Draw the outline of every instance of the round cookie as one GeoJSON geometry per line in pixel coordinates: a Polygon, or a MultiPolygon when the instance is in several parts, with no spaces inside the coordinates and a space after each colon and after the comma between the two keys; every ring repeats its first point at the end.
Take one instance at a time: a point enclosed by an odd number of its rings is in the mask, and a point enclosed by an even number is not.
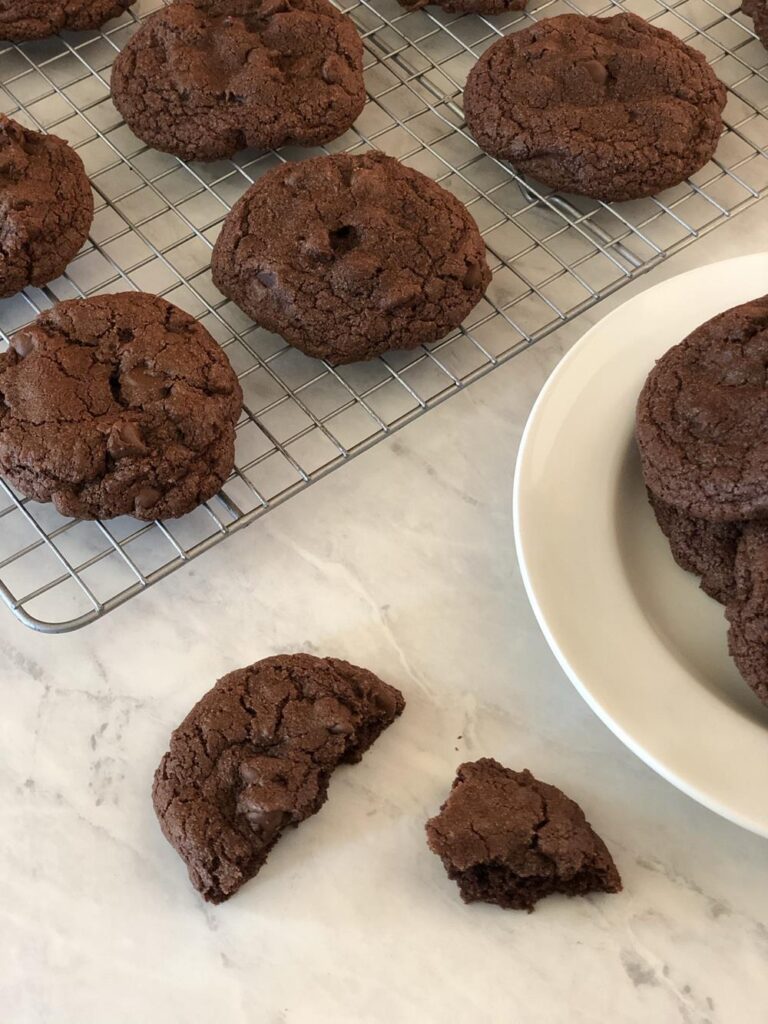
{"type": "Polygon", "coordinates": [[[352,21],[325,0],[179,0],[148,18],[114,61],[111,83],[114,103],[133,132],[149,145],[187,160],[212,160],[231,156],[245,147],[268,149],[284,145],[317,146],[343,135],[364,108],[365,92],[362,70],[362,43],[352,21]]]}
{"type": "Polygon", "coordinates": [[[0,0],[0,38],[16,42],[44,38],[65,30],[78,31],[98,28],[108,21],[125,12],[136,0],[0,0]]]}
{"type": "Polygon", "coordinates": [[[216,494],[233,468],[235,427],[243,401],[239,383],[222,349],[195,319],[159,297],[141,293],[124,293],[66,301],[54,306],[12,337],[10,348],[0,356],[0,473],[23,494],[40,502],[52,501],[62,515],[90,519],[128,514],[144,520],[181,516],[216,494]]]}
{"type": "Polygon", "coordinates": [[[481,298],[490,280],[483,240],[473,219],[461,202],[430,179],[383,154],[370,152],[357,156],[341,154],[281,166],[260,178],[230,211],[214,249],[212,265],[214,284],[259,324],[279,334],[306,354],[338,364],[371,358],[389,349],[407,349],[436,340],[461,323],[481,298]]]}
{"type": "Polygon", "coordinates": [[[755,32],[764,47],[768,48],[768,0],[743,0],[741,7],[742,12],[747,16],[753,20],[755,32]]]}
{"type": "Polygon", "coordinates": [[[34,132],[0,113],[0,297],[13,295],[29,285],[42,286],[60,276],[86,240],[93,217],[93,199],[89,181],[80,158],[66,142],[56,136],[34,132]]]}
{"type": "Polygon", "coordinates": [[[738,550],[736,561],[736,593],[726,607],[726,616],[730,624],[728,635],[729,651],[744,679],[762,701],[768,706],[768,523],[751,523],[746,525],[738,550]]]}
{"type": "Polygon", "coordinates": [[[733,597],[736,588],[735,579],[735,563],[737,550],[744,523],[717,523],[694,517],[667,504],[648,491],[648,498],[659,526],[669,541],[671,552],[678,565],[685,570],[699,576],[701,589],[709,596],[723,604],[733,597]]]}
{"type": "Polygon", "coordinates": [[[628,12],[607,19],[571,14],[551,18],[500,39],[483,54],[468,76],[463,100],[467,125],[481,148],[553,188],[608,201],[620,201],[653,195],[688,178],[713,156],[723,127],[721,116],[727,93],[701,54],[667,32],[628,12]]]}
{"type": "Polygon", "coordinates": [[[639,396],[636,414],[636,434],[645,482],[657,497],[689,515],[723,523],[768,516],[768,295],[719,314],[692,332],[686,339],[665,353],[650,373],[639,396]]]}
{"type": "Polygon", "coordinates": [[[409,10],[417,10],[430,5],[437,6],[448,13],[467,14],[495,15],[513,11],[519,11],[525,8],[527,0],[399,0],[400,5],[409,10]]]}

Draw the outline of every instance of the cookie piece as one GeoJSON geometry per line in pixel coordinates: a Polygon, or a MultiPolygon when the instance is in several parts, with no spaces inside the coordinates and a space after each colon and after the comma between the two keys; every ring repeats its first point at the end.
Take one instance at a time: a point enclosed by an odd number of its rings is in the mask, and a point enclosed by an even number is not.
{"type": "Polygon", "coordinates": [[[364,107],[365,93],[362,71],[362,43],[351,20],[325,0],[179,0],[149,17],[114,61],[111,81],[114,103],[133,132],[149,145],[187,160],[212,160],[231,156],[245,147],[276,148],[286,144],[314,147],[339,137],[351,126],[364,107]]]}
{"type": "Polygon", "coordinates": [[[164,835],[186,863],[191,882],[208,902],[222,903],[259,872],[283,831],[317,812],[324,803],[331,774],[341,763],[355,763],[404,708],[403,695],[368,671],[341,660],[296,654],[271,657],[224,676],[195,706],[171,736],[170,747],[156,771],[153,789],[153,804],[164,835]]]}
{"type": "Polygon", "coordinates": [[[606,201],[622,201],[652,195],[679,183],[701,168],[714,154],[723,126],[721,116],[727,93],[701,54],[665,30],[659,29],[634,14],[622,13],[608,19],[571,14],[550,18],[500,39],[482,55],[467,79],[463,102],[468,127],[481,148],[549,186],[606,201]]]}
{"type": "Polygon", "coordinates": [[[18,42],[44,38],[66,30],[79,31],[99,28],[108,21],[119,16],[132,6],[135,0],[0,0],[0,39],[18,42]]]}
{"type": "Polygon", "coordinates": [[[0,473],[23,494],[40,502],[52,501],[61,515],[89,519],[131,515],[143,520],[181,516],[214,495],[233,470],[235,425],[243,402],[239,383],[222,349],[198,321],[159,297],[140,293],[123,293],[62,302],[41,314],[33,323],[12,336],[9,350],[0,355],[0,473]]]}
{"type": "Polygon", "coordinates": [[[707,595],[724,604],[735,594],[735,564],[737,548],[743,529],[743,523],[719,523],[693,517],[657,498],[649,489],[648,498],[659,526],[669,542],[673,557],[681,568],[700,577],[700,587],[707,595]]]}
{"type": "Polygon", "coordinates": [[[735,594],[726,606],[726,616],[730,624],[728,635],[729,651],[744,679],[762,702],[768,705],[768,523],[750,523],[745,526],[738,548],[735,566],[736,587],[735,594]]]}
{"type": "Polygon", "coordinates": [[[743,0],[741,7],[741,11],[747,16],[753,20],[754,30],[764,47],[768,48],[768,4],[767,0],[743,0]]]}
{"type": "Polygon", "coordinates": [[[486,758],[460,765],[451,790],[438,815],[427,822],[426,829],[429,848],[440,857],[450,878],[458,883],[463,902],[484,901],[508,909],[533,910],[536,901],[556,891],[570,896],[596,892],[616,893],[622,889],[620,877],[608,849],[592,829],[578,805],[553,786],[538,781],[528,770],[517,772],[506,768],[493,759],[486,758]]]}
{"type": "Polygon", "coordinates": [[[661,357],[650,373],[639,397],[636,414],[636,437],[646,484],[659,499],[690,515],[720,523],[768,517],[768,295],[726,311],[707,321],[661,357]]]}
{"type": "Polygon", "coordinates": [[[437,6],[449,13],[466,14],[495,15],[513,11],[523,10],[528,0],[399,0],[400,5],[409,10],[417,10],[429,5],[437,6]]]}
{"type": "Polygon", "coordinates": [[[42,286],[60,276],[85,242],[93,219],[93,198],[89,181],[80,158],[66,142],[56,136],[34,132],[0,113],[0,297],[10,296],[30,285],[42,286]]]}
{"type": "Polygon", "coordinates": [[[339,154],[281,166],[260,178],[229,213],[213,252],[212,269],[215,285],[259,324],[279,334],[306,354],[338,364],[369,359],[389,349],[406,349],[439,339],[462,322],[481,298],[490,280],[482,238],[473,219],[460,201],[424,175],[383,154],[372,151],[358,156],[339,154]]]}

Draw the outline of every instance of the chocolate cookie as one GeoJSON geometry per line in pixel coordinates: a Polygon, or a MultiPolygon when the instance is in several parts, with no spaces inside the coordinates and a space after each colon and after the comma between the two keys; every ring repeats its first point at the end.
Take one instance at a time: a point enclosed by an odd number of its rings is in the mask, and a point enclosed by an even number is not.
{"type": "Polygon", "coordinates": [[[653,195],[682,181],[703,166],[714,154],[723,127],[721,116],[727,94],[702,55],[665,30],[659,29],[634,14],[622,13],[608,19],[571,14],[554,17],[500,39],[482,55],[468,77],[463,100],[467,125],[481,148],[549,186],[606,201],[618,201],[653,195]]]}
{"type": "Polygon", "coordinates": [[[283,831],[317,812],[326,799],[330,775],[341,763],[355,763],[402,711],[405,703],[400,692],[367,671],[340,660],[297,654],[271,657],[225,676],[197,703],[171,737],[170,747],[155,773],[152,800],[164,835],[184,860],[193,886],[211,903],[225,901],[260,870],[283,831]]]}
{"type": "Polygon", "coordinates": [[[43,38],[65,30],[78,31],[98,28],[108,21],[125,12],[136,0],[0,0],[0,38],[16,42],[43,38]]]}
{"type": "Polygon", "coordinates": [[[590,826],[578,805],[555,787],[538,781],[529,771],[516,772],[506,768],[493,759],[485,758],[460,765],[450,793],[439,814],[426,823],[428,845],[442,860],[450,878],[457,881],[464,902],[483,901],[509,909],[533,910],[535,902],[552,893],[581,895],[592,892],[618,893],[623,886],[609,851],[590,826]]]}
{"type": "Polygon", "coordinates": [[[753,20],[755,32],[763,45],[768,49],[768,0],[743,0],[741,7],[741,11],[746,15],[753,20]]]}
{"type": "Polygon", "coordinates": [[[731,522],[768,516],[768,295],[716,315],[663,355],[649,375],[639,397],[636,415],[636,435],[646,485],[663,501],[692,516],[719,522],[731,522]]]}
{"type": "Polygon", "coordinates": [[[182,516],[216,493],[233,469],[235,427],[243,401],[240,386],[225,354],[199,322],[162,299],[142,293],[126,293],[60,302],[11,338],[11,348],[0,356],[0,473],[23,494],[40,502],[52,501],[62,515],[89,519],[131,515],[144,520],[182,516]]]}
{"type": "Polygon", "coordinates": [[[719,523],[693,517],[661,500],[648,491],[648,498],[659,526],[668,539],[673,557],[681,568],[700,577],[700,586],[705,593],[724,605],[735,593],[735,563],[737,549],[744,523],[719,523]]]}
{"type": "Polygon", "coordinates": [[[436,340],[461,323],[481,298],[490,280],[483,241],[475,223],[461,202],[426,176],[380,153],[369,152],[359,156],[340,154],[282,166],[261,177],[230,211],[213,252],[212,268],[215,285],[259,324],[279,334],[306,354],[338,364],[371,358],[386,350],[410,348],[436,340]]]}
{"type": "Polygon", "coordinates": [[[0,297],[13,295],[29,285],[42,286],[60,276],[86,240],[93,217],[93,199],[89,181],[80,158],[66,142],[56,136],[33,132],[0,113],[0,297]]]}
{"type": "Polygon", "coordinates": [[[768,705],[768,523],[750,523],[745,526],[738,550],[735,569],[736,581],[735,593],[726,607],[726,616],[730,624],[728,636],[729,650],[742,676],[761,701],[768,705]]]}
{"type": "Polygon", "coordinates": [[[361,112],[365,99],[362,65],[362,44],[352,21],[325,0],[179,0],[149,17],[116,59],[111,80],[114,103],[133,132],[149,145],[188,160],[212,160],[231,156],[244,147],[276,148],[286,144],[317,146],[343,135],[361,112]]]}
{"type": "Polygon", "coordinates": [[[526,6],[527,0],[399,0],[400,5],[410,10],[417,10],[429,5],[437,6],[450,13],[492,15],[521,10],[526,6]]]}

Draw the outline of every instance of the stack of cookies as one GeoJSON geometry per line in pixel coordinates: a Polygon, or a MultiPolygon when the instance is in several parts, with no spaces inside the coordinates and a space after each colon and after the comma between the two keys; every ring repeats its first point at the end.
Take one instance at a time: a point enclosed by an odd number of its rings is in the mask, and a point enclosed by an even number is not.
{"type": "Polygon", "coordinates": [[[667,352],[650,372],[637,403],[636,432],[644,479],[658,523],[670,542],[672,553],[679,566],[700,576],[702,589],[725,606],[729,627],[729,649],[743,677],[761,700],[768,704],[768,295],[720,313],[667,352]]]}

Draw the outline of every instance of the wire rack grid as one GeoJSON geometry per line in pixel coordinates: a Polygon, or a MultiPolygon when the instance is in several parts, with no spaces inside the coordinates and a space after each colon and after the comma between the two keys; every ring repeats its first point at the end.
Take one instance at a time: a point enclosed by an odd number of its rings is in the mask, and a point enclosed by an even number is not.
{"type": "Polygon", "coordinates": [[[191,165],[143,146],[121,121],[109,97],[111,62],[142,19],[163,5],[161,0],[139,0],[128,14],[99,31],[15,46],[0,42],[0,109],[37,130],[54,131],[76,147],[92,180],[97,210],[88,242],[60,280],[0,302],[0,338],[6,345],[9,336],[58,299],[136,288],[158,293],[197,316],[225,349],[241,380],[246,401],[238,428],[235,472],[218,496],[182,520],[144,524],[128,518],[88,523],[62,519],[51,506],[25,500],[0,480],[0,596],[22,622],[44,632],[64,632],[94,620],[480,377],[767,192],[768,56],[737,9],[740,0],[565,0],[533,0],[528,10],[491,18],[449,15],[437,8],[407,11],[394,0],[356,0],[340,4],[357,25],[364,42],[368,103],[353,129],[323,150],[245,151],[231,161],[191,165]],[[253,324],[212,286],[210,252],[227,210],[253,181],[279,162],[339,150],[357,152],[377,147],[436,179],[466,203],[483,232],[494,279],[487,295],[462,328],[432,346],[335,369],[307,357],[253,324]],[[608,14],[629,9],[702,49],[729,90],[725,130],[715,158],[691,180],[653,199],[612,206],[549,192],[481,152],[465,130],[461,102],[463,83],[476,58],[497,38],[543,17],[564,13],[608,14]]]}

